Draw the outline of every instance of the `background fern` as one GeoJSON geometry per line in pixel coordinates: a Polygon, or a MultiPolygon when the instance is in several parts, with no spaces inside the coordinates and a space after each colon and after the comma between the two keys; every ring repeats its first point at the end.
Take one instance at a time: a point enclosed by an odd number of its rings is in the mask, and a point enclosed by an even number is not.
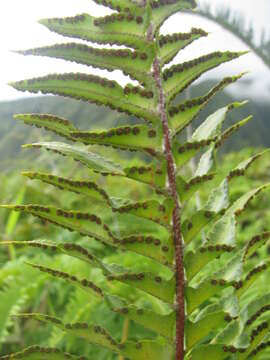
{"type": "Polygon", "coordinates": [[[230,8],[218,8],[214,14],[211,10],[209,4],[205,4],[198,9],[197,14],[208,19],[216,22],[227,30],[228,30],[247,44],[252,51],[261,58],[265,65],[270,69],[270,64],[269,60],[270,56],[270,39],[266,37],[265,29],[261,33],[260,40],[259,44],[256,43],[255,36],[255,31],[251,23],[247,26],[245,22],[244,17],[240,14],[234,14],[230,8]]]}
{"type": "MultiPolygon", "coordinates": [[[[184,262],[186,275],[185,284],[186,317],[185,326],[185,359],[201,359],[206,353],[210,359],[247,358],[265,350],[266,345],[260,345],[268,337],[268,322],[259,316],[267,309],[268,296],[259,281],[255,294],[252,286],[267,269],[267,260],[263,262],[250,256],[261,246],[265,246],[270,235],[266,228],[248,243],[236,242],[237,220],[252,199],[268,188],[267,183],[232,199],[229,193],[229,186],[238,176],[243,176],[251,165],[266,153],[260,152],[236,166],[232,164],[225,171],[219,171],[216,152],[227,138],[252,118],[248,117],[226,129],[222,128],[228,113],[245,103],[235,102],[220,109],[206,119],[193,133],[189,139],[183,139],[183,131],[217,92],[241,78],[243,74],[226,78],[205,95],[186,101],[174,99],[202,74],[224,62],[237,58],[243,53],[216,52],[186,63],[162,69],[184,47],[193,41],[208,34],[199,29],[193,29],[189,34],[159,35],[159,30],[164,21],[175,12],[196,6],[193,1],[171,1],[137,2],[120,0],[116,2],[102,2],[119,13],[97,19],[85,14],[72,18],[42,20],[42,24],[61,34],[95,42],[124,45],[137,50],[123,49],[98,49],[75,43],[23,51],[24,55],[42,55],[62,58],[111,70],[120,69],[142,85],[129,84],[124,88],[115,82],[92,75],[78,74],[51,75],[12,84],[15,88],[24,91],[51,93],[105,105],[117,110],[144,119],[146,124],[139,122],[107,130],[81,131],[67,120],[50,114],[17,114],[16,119],[55,132],[69,141],[82,143],[87,146],[75,146],[70,143],[46,142],[32,144],[25,147],[46,149],[75,160],[88,168],[87,178],[33,172],[24,172],[25,176],[76,194],[69,197],[64,209],[60,198],[54,199],[58,207],[48,206],[42,201],[37,205],[5,205],[1,207],[32,214],[42,220],[95,239],[62,236],[57,242],[37,240],[33,242],[4,241],[8,246],[21,245],[37,249],[37,254],[27,260],[27,266],[41,271],[42,280],[49,275],[66,280],[69,285],[63,298],[52,289],[46,294],[43,311],[18,315],[20,322],[32,325],[32,320],[40,320],[49,332],[53,325],[70,334],[64,339],[55,331],[48,342],[78,355],[96,355],[108,358],[108,353],[73,341],[73,336],[79,337],[119,355],[133,359],[167,359],[175,357],[183,358],[181,339],[175,337],[175,321],[179,330],[180,303],[175,303],[175,284],[182,281],[175,269],[180,270],[173,242],[178,224],[177,213],[180,199],[182,206],[181,232],[185,242],[184,262]],[[187,164],[198,155],[198,164],[194,175],[187,164]],[[122,150],[142,152],[140,157],[122,156],[122,150]],[[64,310],[61,306],[68,293],[71,299],[64,310]],[[122,333],[129,319],[128,341],[122,333]],[[47,250],[55,255],[49,258],[42,253],[47,250]],[[87,297],[73,287],[86,291],[87,297]],[[168,124],[171,134],[166,139],[168,124]],[[91,212],[89,208],[87,198],[91,199],[91,212]],[[102,322],[100,312],[106,315],[102,322]],[[117,150],[104,149],[104,145],[117,150]],[[154,64],[154,77],[151,71],[154,64]]],[[[33,347],[13,356],[20,358],[65,358],[65,354],[55,349],[33,347]]]]}

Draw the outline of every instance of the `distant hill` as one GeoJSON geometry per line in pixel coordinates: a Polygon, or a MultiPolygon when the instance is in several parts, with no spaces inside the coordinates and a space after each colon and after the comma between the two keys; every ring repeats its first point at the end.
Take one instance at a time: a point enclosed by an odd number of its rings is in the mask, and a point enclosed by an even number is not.
{"type": "MultiPolygon", "coordinates": [[[[27,157],[21,149],[22,144],[54,137],[46,132],[25,125],[12,119],[12,115],[18,113],[49,113],[59,115],[72,121],[77,126],[82,129],[94,129],[121,125],[127,122],[128,116],[118,113],[107,108],[85,103],[84,102],[53,96],[43,96],[39,97],[27,98],[9,102],[0,102],[0,168],[7,167],[11,167],[17,161],[30,158],[36,156],[34,151],[31,156],[29,151],[27,157]]],[[[259,103],[252,101],[243,108],[232,113],[228,119],[227,124],[228,125],[235,121],[252,114],[255,118],[226,144],[225,142],[224,151],[230,148],[237,149],[244,146],[270,146],[270,104],[263,103],[259,103]]],[[[220,107],[225,105],[233,101],[243,99],[233,99],[229,93],[223,92],[213,99],[195,122],[194,127],[206,116],[220,107]]],[[[192,89],[192,96],[197,96],[201,94],[213,85],[210,81],[204,83],[200,87],[200,94],[198,94],[196,87],[192,89]]],[[[134,118],[134,123],[139,121],[134,118]]]]}

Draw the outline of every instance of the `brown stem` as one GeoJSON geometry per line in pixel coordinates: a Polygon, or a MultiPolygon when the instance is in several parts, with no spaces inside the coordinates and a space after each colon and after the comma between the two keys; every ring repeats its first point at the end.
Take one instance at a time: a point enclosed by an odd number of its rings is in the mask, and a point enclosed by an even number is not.
{"type": "Polygon", "coordinates": [[[176,185],[176,173],[174,160],[172,152],[172,147],[166,107],[166,102],[162,84],[160,64],[158,58],[155,58],[153,66],[153,73],[159,95],[159,110],[163,128],[164,146],[164,152],[167,162],[167,169],[169,190],[174,201],[173,219],[173,234],[175,250],[176,280],[176,360],[184,360],[184,331],[185,313],[184,290],[184,278],[183,255],[183,242],[180,221],[180,205],[176,185]]]}

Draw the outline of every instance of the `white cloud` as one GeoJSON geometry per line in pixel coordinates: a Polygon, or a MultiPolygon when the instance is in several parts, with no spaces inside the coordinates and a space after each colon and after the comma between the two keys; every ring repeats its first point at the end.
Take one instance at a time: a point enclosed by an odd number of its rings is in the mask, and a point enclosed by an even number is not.
{"type": "Polygon", "coordinates": [[[258,1],[250,0],[225,0],[227,1],[221,0],[213,0],[215,1],[207,0],[200,0],[200,4],[212,4],[212,8],[223,8],[229,7],[239,14],[244,14],[247,25],[251,20],[256,29],[260,30],[265,27],[270,32],[270,24],[269,20],[270,10],[270,2],[267,0],[256,0],[258,1]]]}

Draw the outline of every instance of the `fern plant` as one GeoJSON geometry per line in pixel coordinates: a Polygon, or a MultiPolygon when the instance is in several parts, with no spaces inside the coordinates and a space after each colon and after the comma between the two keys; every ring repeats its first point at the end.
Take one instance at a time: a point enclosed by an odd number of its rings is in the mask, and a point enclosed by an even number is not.
{"type": "MultiPolygon", "coordinates": [[[[65,36],[112,46],[104,48],[73,42],[23,51],[22,54],[54,57],[111,71],[120,70],[136,82],[123,87],[115,81],[97,76],[80,73],[55,74],[10,84],[16,89],[36,93],[59,95],[107,106],[113,109],[134,116],[128,120],[133,124],[97,131],[81,131],[67,120],[50,114],[24,114],[14,116],[27,124],[45,128],[65,138],[70,142],[42,142],[26,145],[27,148],[41,148],[73,159],[89,169],[89,179],[82,179],[38,172],[24,172],[28,178],[44,182],[62,190],[71,192],[89,199],[89,211],[77,211],[35,204],[23,205],[3,205],[2,207],[31,214],[53,224],[96,240],[120,254],[114,257],[119,263],[105,262],[86,248],[74,243],[58,243],[33,241],[23,244],[76,258],[100,270],[100,277],[84,278],[36,263],[28,265],[57,279],[63,279],[103,302],[108,309],[150,330],[154,336],[136,341],[127,340],[120,342],[104,328],[94,323],[65,323],[58,318],[39,313],[18,314],[21,319],[34,319],[46,324],[51,324],[69,334],[105,348],[123,358],[136,360],[201,359],[206,356],[210,359],[247,359],[259,355],[267,346],[268,323],[263,314],[269,310],[269,293],[263,289],[258,296],[252,292],[252,286],[258,277],[267,270],[268,261],[261,263],[250,269],[250,256],[269,240],[270,231],[256,235],[244,245],[239,245],[236,240],[237,219],[252,199],[267,188],[267,184],[248,192],[231,204],[229,194],[229,185],[235,177],[243,176],[251,164],[263,154],[262,152],[231,168],[225,176],[219,173],[216,156],[219,148],[229,136],[249,121],[249,117],[238,122],[225,130],[221,130],[227,114],[244,103],[229,104],[208,117],[193,133],[190,139],[183,140],[183,131],[214,96],[218,92],[241,78],[243,74],[224,79],[205,95],[184,101],[178,97],[186,88],[207,71],[241,56],[244,52],[214,52],[177,65],[169,65],[181,49],[208,34],[200,29],[193,29],[188,33],[161,34],[160,30],[167,18],[182,10],[195,9],[195,0],[94,0],[98,4],[109,7],[114,11],[111,15],[99,18],[84,14],[73,17],[48,19],[39,21],[54,32],[65,36]],[[124,157],[116,164],[113,151],[106,151],[101,147],[108,146],[119,150],[143,153],[137,165],[128,166],[132,159],[124,157]],[[136,305],[129,295],[135,290],[160,304],[156,309],[136,305]],[[199,161],[195,173],[188,177],[187,163],[198,155],[199,161]],[[200,196],[201,188],[209,194],[206,200],[195,203],[194,198],[200,196]],[[134,260],[133,268],[122,266],[131,253],[134,260]],[[116,284],[124,284],[130,291],[120,291],[116,284]],[[134,190],[139,200],[134,202],[134,190]]],[[[0,359],[48,359],[83,358],[54,349],[34,346],[16,354],[4,356],[0,359]]]]}

